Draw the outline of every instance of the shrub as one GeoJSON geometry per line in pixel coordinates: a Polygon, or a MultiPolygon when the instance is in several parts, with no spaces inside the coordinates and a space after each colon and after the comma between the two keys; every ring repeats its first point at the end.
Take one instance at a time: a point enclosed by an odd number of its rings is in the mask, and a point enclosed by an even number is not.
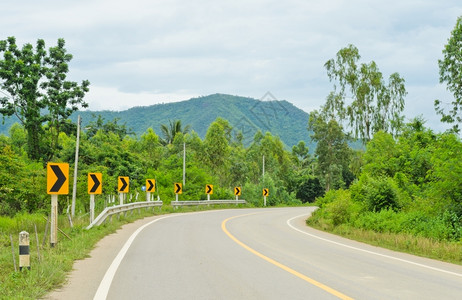
{"type": "Polygon", "coordinates": [[[308,180],[301,184],[298,190],[297,191],[296,197],[302,201],[304,203],[310,202],[311,203],[315,202],[315,199],[324,195],[324,190],[318,178],[309,178],[308,180]]]}
{"type": "Polygon", "coordinates": [[[318,199],[316,203],[320,206],[320,210],[316,212],[315,219],[323,219],[327,222],[335,226],[342,224],[348,223],[352,220],[355,219],[361,210],[361,205],[358,203],[354,203],[351,199],[350,192],[346,190],[331,190],[323,197],[318,199]]]}
{"type": "Polygon", "coordinates": [[[399,202],[399,191],[396,184],[392,178],[383,177],[373,178],[366,176],[362,176],[360,180],[355,184],[351,188],[352,199],[357,202],[363,202],[368,211],[378,212],[385,209],[397,211],[400,207],[399,202]]]}

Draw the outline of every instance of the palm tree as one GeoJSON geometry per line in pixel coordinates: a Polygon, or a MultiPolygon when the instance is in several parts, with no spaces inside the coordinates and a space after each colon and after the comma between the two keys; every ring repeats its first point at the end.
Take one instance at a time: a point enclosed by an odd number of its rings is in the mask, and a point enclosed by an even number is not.
{"type": "Polygon", "coordinates": [[[175,137],[177,133],[180,133],[185,134],[189,132],[191,127],[189,126],[191,125],[186,125],[183,130],[182,127],[181,120],[177,120],[173,121],[169,120],[169,125],[161,124],[161,130],[163,137],[164,138],[160,138],[160,143],[165,146],[165,145],[172,144],[175,137]]]}

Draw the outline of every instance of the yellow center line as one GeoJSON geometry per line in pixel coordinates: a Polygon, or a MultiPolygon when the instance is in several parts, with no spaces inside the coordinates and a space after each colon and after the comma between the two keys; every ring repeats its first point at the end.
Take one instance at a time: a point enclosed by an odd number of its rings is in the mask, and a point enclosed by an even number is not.
{"type": "Polygon", "coordinates": [[[227,230],[226,225],[228,221],[238,217],[241,217],[250,215],[252,214],[245,214],[247,215],[242,215],[231,217],[223,221],[221,226],[223,231],[235,242],[242,247],[250,252],[272,264],[288,272],[309,283],[337,297],[344,300],[352,300],[353,298],[347,296],[313,279],[290,268],[264,255],[243,243],[234,236],[227,230]]]}

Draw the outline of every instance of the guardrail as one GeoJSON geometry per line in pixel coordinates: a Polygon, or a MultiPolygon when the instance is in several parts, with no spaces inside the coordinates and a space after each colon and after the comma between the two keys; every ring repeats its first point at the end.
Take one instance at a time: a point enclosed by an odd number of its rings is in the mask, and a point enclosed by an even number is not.
{"type": "Polygon", "coordinates": [[[137,202],[126,204],[109,207],[106,207],[95,219],[90,225],[86,227],[86,229],[90,229],[94,226],[98,226],[102,224],[107,218],[108,217],[114,214],[120,213],[128,211],[139,208],[160,207],[162,206],[163,202],[161,201],[149,201],[147,202],[137,202]]]}
{"type": "Polygon", "coordinates": [[[246,204],[246,200],[192,200],[188,201],[172,201],[171,204],[174,208],[178,206],[194,206],[205,205],[226,204],[246,204]]]}

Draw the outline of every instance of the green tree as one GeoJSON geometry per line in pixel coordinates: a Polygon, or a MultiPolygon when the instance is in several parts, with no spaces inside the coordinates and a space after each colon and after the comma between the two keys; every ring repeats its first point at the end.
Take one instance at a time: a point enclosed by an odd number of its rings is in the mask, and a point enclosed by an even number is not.
{"type": "Polygon", "coordinates": [[[303,203],[307,203],[308,202],[313,203],[317,197],[321,197],[323,196],[325,191],[324,190],[318,178],[309,178],[309,179],[302,183],[299,188],[296,195],[298,199],[300,199],[303,203]]]}
{"type": "Polygon", "coordinates": [[[403,119],[402,112],[404,108],[404,98],[407,94],[404,83],[404,79],[397,73],[391,74],[387,84],[384,80],[382,74],[375,62],[358,64],[360,57],[358,49],[352,44],[338,52],[335,59],[328,60],[325,65],[329,79],[334,83],[334,90],[328,95],[327,100],[323,108],[323,112],[326,116],[335,117],[341,124],[345,121],[356,138],[360,138],[365,143],[370,140],[374,133],[381,130],[395,134],[399,132],[403,119]]]}
{"type": "Polygon", "coordinates": [[[347,143],[347,137],[343,132],[342,127],[333,119],[327,121],[324,116],[320,115],[317,111],[310,114],[309,125],[309,129],[313,131],[311,137],[313,141],[317,142],[317,146],[315,151],[315,155],[317,159],[317,171],[319,178],[323,181],[326,191],[328,191],[332,188],[339,188],[350,184],[352,180],[350,175],[349,166],[350,159],[352,152],[347,143]]]}
{"type": "Polygon", "coordinates": [[[36,160],[42,159],[45,161],[53,155],[57,147],[57,141],[61,126],[72,112],[80,106],[86,107],[88,105],[83,100],[84,95],[88,90],[89,82],[84,80],[80,86],[76,82],[66,81],[66,74],[68,70],[68,62],[72,59],[72,55],[66,53],[63,39],[58,39],[58,46],[50,48],[48,55],[45,47],[45,43],[42,39],[38,40],[35,48],[27,42],[21,49],[17,46],[15,37],[10,37],[6,40],[0,41],[0,53],[3,53],[3,57],[0,61],[0,88],[7,97],[0,98],[0,113],[6,116],[15,115],[27,131],[27,151],[29,158],[36,160]],[[49,130],[52,136],[51,144],[45,145],[45,134],[42,124],[48,121],[49,130]]]}
{"type": "Polygon", "coordinates": [[[169,125],[161,124],[161,132],[163,136],[164,137],[160,139],[161,144],[163,145],[167,145],[172,144],[175,138],[176,134],[181,132],[184,135],[190,131],[190,125],[186,125],[183,129],[182,125],[181,120],[177,120],[173,121],[169,120],[169,125]]]}
{"type": "Polygon", "coordinates": [[[158,135],[154,131],[152,128],[148,128],[148,130],[142,135],[140,139],[136,144],[138,146],[136,149],[140,154],[143,158],[148,169],[149,168],[157,168],[160,162],[162,152],[161,149],[158,135]]]}
{"type": "Polygon", "coordinates": [[[309,150],[304,141],[300,141],[298,144],[293,146],[292,149],[292,154],[296,159],[296,161],[300,167],[302,167],[306,165],[309,161],[310,156],[309,154],[309,150]]]}
{"type": "Polygon", "coordinates": [[[231,137],[231,127],[227,121],[221,118],[217,118],[210,126],[207,131],[204,141],[204,152],[205,156],[204,158],[206,162],[211,168],[215,174],[219,175],[222,183],[226,182],[224,177],[227,173],[229,166],[228,161],[228,157],[230,153],[230,147],[229,145],[231,137]]]}
{"type": "Polygon", "coordinates": [[[88,107],[88,105],[83,99],[85,95],[89,90],[90,81],[86,80],[82,81],[81,85],[75,82],[66,80],[69,69],[68,63],[72,60],[73,56],[64,48],[65,44],[64,39],[60,38],[56,47],[49,48],[49,53],[45,60],[45,64],[44,71],[46,79],[40,86],[45,92],[43,99],[48,110],[46,117],[51,138],[50,145],[53,154],[53,149],[58,149],[58,138],[59,134],[67,126],[66,122],[71,114],[80,107],[88,107]]]}
{"type": "Polygon", "coordinates": [[[97,120],[93,120],[88,124],[87,129],[88,127],[87,134],[90,139],[97,134],[96,133],[100,130],[107,134],[110,132],[116,134],[121,141],[126,135],[130,135],[134,134],[132,130],[125,125],[127,123],[119,124],[120,118],[115,118],[111,121],[105,121],[105,118],[100,115],[93,114],[92,118],[97,120]]]}
{"type": "Polygon", "coordinates": [[[13,215],[22,210],[26,212],[32,212],[42,208],[46,207],[46,199],[43,194],[37,193],[42,187],[46,185],[44,170],[41,164],[30,162],[17,155],[12,149],[10,145],[0,142],[0,215],[13,215]]]}
{"type": "Polygon", "coordinates": [[[462,121],[462,116],[460,113],[462,106],[462,76],[461,78],[462,70],[462,17],[459,17],[449,39],[442,52],[443,54],[443,60],[438,60],[440,79],[439,77],[440,83],[446,83],[448,89],[453,95],[455,99],[451,102],[452,108],[446,113],[443,107],[447,105],[440,100],[435,100],[435,111],[442,116],[441,121],[446,123],[453,124],[453,129],[455,132],[459,132],[459,125],[462,121]]]}
{"type": "Polygon", "coordinates": [[[434,152],[431,158],[432,167],[428,172],[427,176],[431,181],[426,185],[430,188],[427,189],[427,194],[430,199],[437,200],[433,205],[441,210],[448,208],[450,206],[459,206],[459,211],[462,206],[462,162],[460,158],[462,157],[462,143],[458,137],[452,134],[442,134],[435,142],[434,152]]]}
{"type": "Polygon", "coordinates": [[[35,50],[31,43],[26,44],[20,49],[16,44],[16,38],[10,37],[6,40],[0,41],[0,53],[3,53],[3,59],[0,60],[0,89],[9,97],[4,97],[0,98],[0,112],[5,116],[15,115],[27,131],[28,136],[27,141],[27,151],[30,158],[37,160],[42,158],[43,145],[41,143],[44,133],[43,129],[41,125],[47,119],[40,114],[42,109],[46,108],[46,104],[40,97],[39,83],[43,76],[44,70],[44,62],[46,55],[45,43],[43,39],[38,39],[35,50]]]}
{"type": "Polygon", "coordinates": [[[9,134],[13,150],[17,153],[25,153],[24,145],[27,143],[27,133],[24,128],[24,127],[19,124],[20,123],[15,123],[10,127],[9,132],[9,134]]]}

